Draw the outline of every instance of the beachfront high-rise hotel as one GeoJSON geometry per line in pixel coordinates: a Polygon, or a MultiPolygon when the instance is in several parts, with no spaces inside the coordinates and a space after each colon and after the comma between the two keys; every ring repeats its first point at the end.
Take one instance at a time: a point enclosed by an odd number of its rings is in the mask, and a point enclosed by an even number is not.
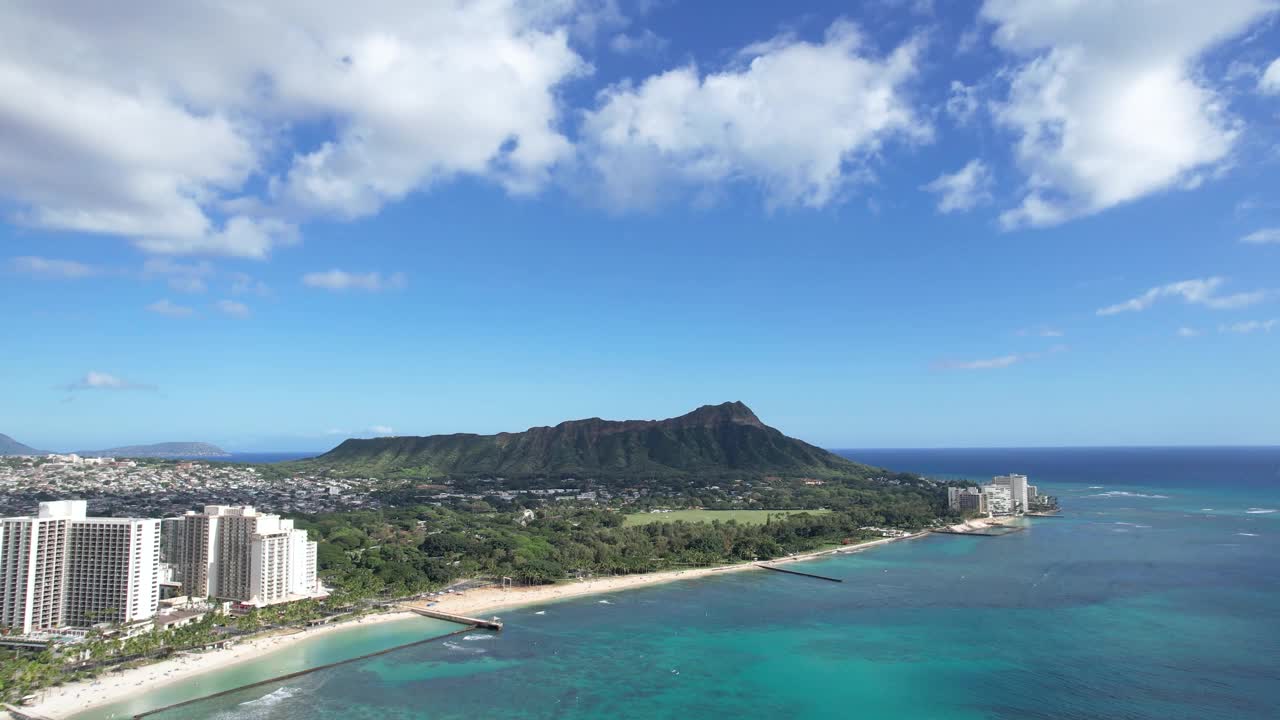
{"type": "Polygon", "coordinates": [[[149,519],[87,517],[85,500],[40,502],[36,516],[0,518],[0,626],[25,634],[71,627],[89,627],[98,623],[130,623],[154,618],[158,605],[160,520],[149,519]]]}
{"type": "Polygon", "coordinates": [[[293,528],[293,521],[273,514],[258,513],[252,506],[209,505],[201,513],[189,512],[179,517],[164,519],[163,536],[164,559],[172,568],[186,595],[236,601],[244,605],[261,606],[325,595],[316,577],[316,543],[308,540],[307,531],[293,528]]]}

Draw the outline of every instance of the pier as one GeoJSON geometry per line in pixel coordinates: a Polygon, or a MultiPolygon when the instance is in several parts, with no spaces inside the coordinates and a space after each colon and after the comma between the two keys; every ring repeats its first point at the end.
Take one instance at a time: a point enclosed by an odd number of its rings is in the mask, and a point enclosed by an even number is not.
{"type": "Polygon", "coordinates": [[[791,570],[765,564],[757,563],[756,566],[761,568],[778,572],[784,573],[839,583],[844,581],[842,579],[794,570],[791,570]]]}
{"type": "Polygon", "coordinates": [[[480,619],[406,604],[401,606],[405,609],[419,615],[489,630],[499,631],[503,630],[503,622],[495,618],[488,620],[480,619]]]}

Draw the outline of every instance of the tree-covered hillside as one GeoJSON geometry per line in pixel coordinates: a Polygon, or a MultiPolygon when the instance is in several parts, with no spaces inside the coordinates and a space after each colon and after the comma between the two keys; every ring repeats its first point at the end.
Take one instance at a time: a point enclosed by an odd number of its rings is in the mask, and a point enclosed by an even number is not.
{"type": "Polygon", "coordinates": [[[348,440],[324,455],[302,463],[305,467],[342,473],[425,478],[451,476],[586,476],[605,478],[715,477],[726,473],[799,477],[867,477],[871,469],[786,435],[762,423],[745,404],[734,402],[700,408],[686,415],[665,420],[608,421],[597,418],[564,422],[552,427],[535,427],[523,432],[488,435],[462,434],[348,440]]]}

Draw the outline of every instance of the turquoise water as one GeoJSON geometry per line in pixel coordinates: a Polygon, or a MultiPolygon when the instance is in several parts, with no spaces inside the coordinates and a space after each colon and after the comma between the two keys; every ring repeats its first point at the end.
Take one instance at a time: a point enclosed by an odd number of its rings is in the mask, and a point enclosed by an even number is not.
{"type": "MultiPolygon", "coordinates": [[[[1280,696],[1280,520],[1280,502],[1280,451],[1248,471],[1216,459],[1194,472],[1218,477],[1195,484],[1176,472],[1127,485],[1105,471],[1040,485],[1061,498],[1065,517],[1028,520],[1028,530],[997,538],[936,536],[805,564],[808,570],[845,579],[839,585],[768,572],[738,573],[506,612],[507,629],[500,635],[477,633],[234,694],[154,716],[158,720],[282,720],[464,718],[862,717],[907,720],[942,718],[1195,718],[1276,718],[1280,696]]],[[[329,653],[342,652],[372,628],[316,641],[329,653]]],[[[172,702],[157,692],[142,704],[172,702]]]]}
{"type": "MultiPolygon", "coordinates": [[[[239,687],[265,679],[372,653],[425,638],[435,637],[459,629],[455,624],[431,619],[416,617],[386,622],[354,625],[335,629],[324,634],[285,645],[281,649],[227,668],[198,675],[161,687],[141,698],[106,706],[75,716],[79,718],[128,718],[139,712],[182,702],[239,687]]],[[[190,717],[175,710],[172,717],[190,717]]],[[[264,694],[276,689],[267,687],[264,694]]]]}

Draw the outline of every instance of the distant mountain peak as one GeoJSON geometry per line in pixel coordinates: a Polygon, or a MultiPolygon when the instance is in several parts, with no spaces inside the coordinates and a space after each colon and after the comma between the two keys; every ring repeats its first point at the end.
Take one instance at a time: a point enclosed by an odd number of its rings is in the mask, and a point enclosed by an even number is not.
{"type": "Polygon", "coordinates": [[[0,434],[0,456],[7,455],[39,455],[46,454],[42,452],[15,440],[9,436],[4,434],[0,434]]]}
{"type": "Polygon", "coordinates": [[[715,405],[704,405],[685,415],[672,420],[688,424],[713,425],[724,423],[730,423],[753,426],[762,428],[766,426],[750,408],[741,401],[733,401],[715,405]]]}
{"type": "Polygon", "coordinates": [[[580,475],[606,477],[713,476],[719,474],[814,476],[864,476],[868,468],[786,435],[764,424],[748,406],[738,401],[700,407],[679,417],[662,420],[607,420],[591,418],[491,435],[460,434],[347,440],[310,464],[346,472],[439,477],[449,475],[529,476],[580,475]]]}

